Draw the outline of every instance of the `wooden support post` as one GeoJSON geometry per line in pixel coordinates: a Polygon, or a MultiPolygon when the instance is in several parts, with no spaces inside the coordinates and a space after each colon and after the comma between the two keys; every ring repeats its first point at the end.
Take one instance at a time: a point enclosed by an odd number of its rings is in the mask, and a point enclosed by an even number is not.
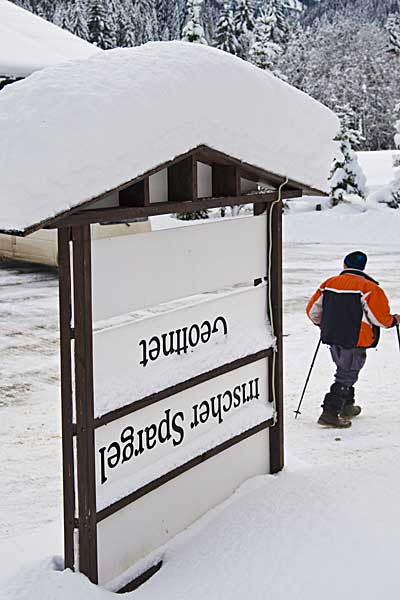
{"type": "Polygon", "coordinates": [[[79,542],[79,571],[84,574],[94,583],[98,583],[97,545],[96,504],[95,455],[94,422],[93,363],[92,298],[91,265],[91,241],[90,226],[72,227],[74,278],[74,318],[75,340],[75,387],[77,431],[77,472],[78,494],[79,542]]]}
{"type": "Polygon", "coordinates": [[[71,233],[70,228],[58,229],[59,295],[60,350],[61,372],[62,429],[63,480],[64,537],[64,562],[65,568],[74,569],[75,564],[74,551],[75,486],[74,481],[73,411],[71,361],[71,276],[70,249],[69,245],[71,233]]]}
{"type": "MultiPolygon", "coordinates": [[[[271,281],[270,281],[272,296],[272,316],[276,341],[275,366],[274,373],[272,367],[273,363],[272,358],[269,362],[270,366],[269,373],[269,383],[271,398],[274,387],[275,393],[277,417],[275,426],[270,429],[270,473],[278,473],[284,467],[284,443],[283,420],[283,354],[282,331],[282,287],[283,283],[282,272],[282,201],[278,203],[273,203],[268,206],[268,220],[272,220],[272,258],[271,281]]],[[[267,240],[267,244],[271,243],[271,240],[267,240]]]]}
{"type": "Polygon", "coordinates": [[[189,156],[189,157],[169,167],[168,168],[168,202],[181,202],[197,200],[197,161],[194,156],[189,156]]]}

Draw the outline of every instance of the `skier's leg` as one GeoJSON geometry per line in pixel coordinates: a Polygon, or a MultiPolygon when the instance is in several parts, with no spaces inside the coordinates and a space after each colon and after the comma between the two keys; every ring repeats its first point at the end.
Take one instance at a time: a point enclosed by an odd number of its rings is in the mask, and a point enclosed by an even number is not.
{"type": "Polygon", "coordinates": [[[351,421],[342,418],[341,413],[345,402],[344,393],[350,386],[346,383],[341,383],[341,381],[347,381],[346,374],[345,356],[343,354],[344,349],[338,346],[331,346],[331,354],[337,368],[335,378],[335,383],[331,386],[330,390],[325,396],[322,407],[323,411],[318,421],[319,424],[332,427],[345,428],[351,426],[351,421]]]}

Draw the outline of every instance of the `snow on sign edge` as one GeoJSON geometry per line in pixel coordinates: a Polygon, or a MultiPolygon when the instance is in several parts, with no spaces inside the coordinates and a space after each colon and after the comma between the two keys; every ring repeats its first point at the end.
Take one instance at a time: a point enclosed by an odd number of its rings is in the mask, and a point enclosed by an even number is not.
{"type": "Polygon", "coordinates": [[[70,60],[85,59],[102,51],[86,41],[32,13],[6,0],[0,0],[0,75],[22,77],[29,75],[34,71],[70,60]]]}
{"type": "Polygon", "coordinates": [[[307,187],[324,191],[335,147],[333,140],[338,127],[337,118],[331,111],[305,94],[245,61],[217,49],[183,42],[152,42],[140,47],[103,52],[86,60],[66,63],[37,72],[26,80],[7,87],[0,96],[0,119],[4,133],[0,139],[1,227],[3,231],[20,232],[103,194],[201,145],[221,151],[237,159],[280,176],[287,176],[307,187]]]}

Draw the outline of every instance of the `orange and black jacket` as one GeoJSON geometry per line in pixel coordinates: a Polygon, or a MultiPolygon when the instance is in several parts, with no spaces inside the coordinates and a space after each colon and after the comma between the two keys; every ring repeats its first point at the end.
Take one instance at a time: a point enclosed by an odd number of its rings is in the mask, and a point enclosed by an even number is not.
{"type": "Polygon", "coordinates": [[[391,314],[388,300],[385,293],[376,281],[362,271],[354,269],[345,269],[341,273],[326,280],[314,294],[308,303],[306,311],[308,316],[313,323],[321,327],[321,341],[329,345],[338,345],[345,348],[362,347],[366,348],[374,347],[378,344],[380,327],[389,328],[396,324],[396,318],[391,314]]]}

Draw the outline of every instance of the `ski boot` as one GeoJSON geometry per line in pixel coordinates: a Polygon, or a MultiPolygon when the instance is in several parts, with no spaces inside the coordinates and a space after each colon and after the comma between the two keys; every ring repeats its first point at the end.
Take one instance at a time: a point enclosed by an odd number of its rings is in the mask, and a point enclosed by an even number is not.
{"type": "Polygon", "coordinates": [[[329,407],[323,407],[323,411],[321,415],[318,420],[318,424],[325,427],[340,428],[348,428],[352,425],[351,421],[347,419],[342,417],[339,412],[329,407]]]}
{"type": "Polygon", "coordinates": [[[349,387],[337,383],[333,383],[329,391],[325,396],[323,406],[322,404],[323,411],[318,420],[318,424],[326,427],[341,428],[349,428],[352,424],[349,419],[342,417],[341,413],[345,402],[348,396],[350,399],[349,387]]]}
{"type": "Polygon", "coordinates": [[[343,396],[345,401],[342,409],[340,415],[345,418],[350,419],[353,417],[358,416],[361,412],[361,407],[355,404],[354,395],[355,397],[355,391],[353,386],[347,387],[347,389],[343,390],[343,396]]]}

